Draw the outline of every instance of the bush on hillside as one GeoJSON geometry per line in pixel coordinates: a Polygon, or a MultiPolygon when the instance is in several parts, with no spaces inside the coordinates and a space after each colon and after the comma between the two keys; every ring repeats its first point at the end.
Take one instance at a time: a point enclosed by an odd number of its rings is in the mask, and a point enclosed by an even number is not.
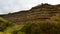
{"type": "Polygon", "coordinates": [[[27,24],[25,26],[21,31],[26,33],[27,34],[60,34],[60,23],[51,22],[45,21],[44,22],[36,23],[31,23],[30,25],[30,22],[27,24]]]}

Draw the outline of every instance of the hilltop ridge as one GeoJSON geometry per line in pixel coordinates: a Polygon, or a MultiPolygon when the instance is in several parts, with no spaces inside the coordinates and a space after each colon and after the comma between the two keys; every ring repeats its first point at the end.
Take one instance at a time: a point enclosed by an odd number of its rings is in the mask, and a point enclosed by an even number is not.
{"type": "Polygon", "coordinates": [[[39,21],[43,21],[47,19],[50,19],[50,17],[55,16],[57,14],[59,14],[60,16],[60,4],[56,5],[52,5],[45,3],[47,4],[43,4],[33,7],[29,10],[16,12],[17,13],[11,13],[3,15],[0,15],[0,17],[2,17],[6,19],[15,23],[24,23],[28,21],[37,21],[35,22],[39,21]]]}

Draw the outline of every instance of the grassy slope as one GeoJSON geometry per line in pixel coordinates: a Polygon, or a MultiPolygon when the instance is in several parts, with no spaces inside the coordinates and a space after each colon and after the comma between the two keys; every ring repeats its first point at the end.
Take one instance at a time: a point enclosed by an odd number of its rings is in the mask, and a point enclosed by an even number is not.
{"type": "MultiPolygon", "coordinates": [[[[1,23],[2,25],[7,24],[5,25],[6,27],[3,31],[0,31],[0,34],[12,34],[12,32],[21,30],[22,27],[24,27],[24,25],[16,25],[16,24],[14,24],[11,22],[1,17],[0,17],[0,21],[2,21],[2,23],[1,23]],[[4,24],[2,24],[3,22],[4,24]],[[7,27],[6,25],[8,25],[7,27]]],[[[22,32],[20,34],[23,34],[22,32]]],[[[2,26],[3,28],[4,26],[2,26]]],[[[1,26],[1,25],[0,26],[1,26]]]]}

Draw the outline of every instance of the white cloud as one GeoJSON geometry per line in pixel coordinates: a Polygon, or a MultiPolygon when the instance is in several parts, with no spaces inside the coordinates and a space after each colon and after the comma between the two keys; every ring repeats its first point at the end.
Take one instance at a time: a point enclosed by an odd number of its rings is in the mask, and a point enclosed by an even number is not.
{"type": "Polygon", "coordinates": [[[0,0],[0,12],[4,13],[13,12],[20,10],[29,9],[33,6],[37,5],[35,4],[39,4],[44,1],[40,0],[0,0]]]}
{"type": "Polygon", "coordinates": [[[20,10],[29,9],[32,7],[41,3],[45,3],[56,4],[60,3],[59,1],[60,1],[60,0],[4,0],[0,0],[0,13],[4,13],[15,12],[20,10]]]}
{"type": "Polygon", "coordinates": [[[55,5],[56,4],[60,4],[60,0],[46,0],[47,3],[55,5]]]}

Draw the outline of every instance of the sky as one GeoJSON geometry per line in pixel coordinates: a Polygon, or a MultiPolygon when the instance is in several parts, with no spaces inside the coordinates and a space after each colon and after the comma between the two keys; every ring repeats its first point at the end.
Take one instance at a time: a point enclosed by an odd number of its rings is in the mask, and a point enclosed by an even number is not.
{"type": "Polygon", "coordinates": [[[52,5],[59,4],[60,2],[60,0],[0,0],[0,14],[4,14],[16,12],[23,10],[28,10],[37,5],[43,3],[54,4],[52,5]]]}

